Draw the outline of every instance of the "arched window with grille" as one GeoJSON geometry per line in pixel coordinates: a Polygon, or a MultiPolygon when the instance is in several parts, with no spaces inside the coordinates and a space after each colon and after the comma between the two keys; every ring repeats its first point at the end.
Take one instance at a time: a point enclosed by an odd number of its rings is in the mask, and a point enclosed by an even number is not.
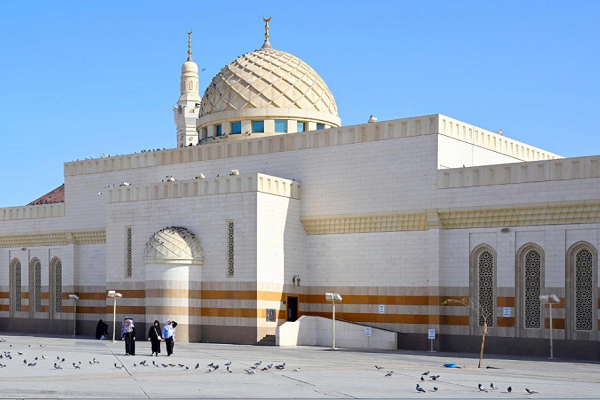
{"type": "Polygon", "coordinates": [[[592,244],[586,241],[579,241],[570,246],[566,253],[565,300],[565,332],[567,340],[595,340],[598,329],[597,323],[598,303],[598,252],[592,244]]]}
{"type": "Polygon", "coordinates": [[[60,258],[54,258],[51,263],[50,273],[51,289],[51,309],[53,313],[62,313],[62,262],[60,258]]]}
{"type": "Polygon", "coordinates": [[[593,330],[594,315],[593,310],[594,291],[593,286],[594,281],[593,276],[594,260],[593,253],[587,248],[582,248],[575,253],[574,262],[574,307],[575,331],[589,331],[593,330]]]}
{"type": "Polygon", "coordinates": [[[12,313],[19,312],[21,311],[22,289],[22,271],[20,259],[16,258],[11,261],[11,283],[10,281],[11,289],[11,298],[10,300],[12,313]]]}
{"type": "Polygon", "coordinates": [[[29,299],[30,305],[30,311],[37,312],[41,312],[42,310],[41,303],[42,305],[41,296],[41,263],[39,259],[35,258],[30,262],[30,295],[29,299]]]}
{"type": "Polygon", "coordinates": [[[483,327],[487,317],[487,327],[494,327],[494,313],[495,295],[494,291],[495,283],[495,258],[493,253],[489,249],[484,249],[478,253],[477,260],[477,297],[479,305],[478,325],[483,327]]]}
{"type": "Polygon", "coordinates": [[[524,254],[523,271],[523,275],[524,317],[523,325],[525,329],[541,329],[541,304],[539,298],[541,291],[542,256],[538,250],[529,250],[524,254]]]}

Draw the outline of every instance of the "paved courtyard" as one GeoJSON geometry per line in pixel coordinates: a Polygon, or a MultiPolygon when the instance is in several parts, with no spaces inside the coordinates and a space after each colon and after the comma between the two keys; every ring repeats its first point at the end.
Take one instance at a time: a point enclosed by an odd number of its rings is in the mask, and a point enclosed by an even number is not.
{"type": "Polygon", "coordinates": [[[421,397],[448,398],[594,398],[600,395],[600,365],[595,363],[487,356],[483,365],[496,368],[477,369],[477,356],[447,353],[389,352],[375,352],[340,350],[312,347],[285,348],[211,344],[176,344],[174,356],[150,357],[149,342],[138,342],[136,356],[124,356],[124,343],[81,339],[0,335],[0,364],[7,366],[0,368],[0,398],[97,398],[101,397],[140,398],[398,398],[421,397]],[[424,371],[440,376],[435,382],[430,379],[419,380],[424,371]],[[259,361],[263,361],[253,376],[244,371],[259,361]],[[498,389],[480,392],[477,387],[480,382],[488,390],[492,381],[498,389]],[[219,369],[207,373],[209,363],[219,364],[219,369]],[[460,369],[443,368],[444,363],[455,363],[460,369]],[[417,382],[427,391],[420,394],[415,389],[417,382]],[[58,357],[66,360],[58,363],[62,369],[53,368],[58,357]],[[259,370],[270,364],[275,364],[268,372],[259,370]],[[230,361],[232,373],[228,373],[224,364],[230,361]],[[286,362],[283,371],[273,367],[286,362]],[[7,359],[4,352],[11,352],[13,359],[7,359]],[[539,393],[528,395],[525,388],[539,393]],[[512,386],[512,393],[507,393],[507,386],[512,386]],[[100,363],[90,364],[94,357],[100,363]],[[394,371],[390,377],[384,376],[390,371],[394,371]],[[161,367],[163,363],[176,366],[161,367]],[[140,365],[146,359],[148,366],[140,365]],[[114,363],[125,368],[115,368],[114,363]],[[374,365],[383,366],[379,371],[374,365]],[[152,365],[154,360],[160,367],[152,365]]]}

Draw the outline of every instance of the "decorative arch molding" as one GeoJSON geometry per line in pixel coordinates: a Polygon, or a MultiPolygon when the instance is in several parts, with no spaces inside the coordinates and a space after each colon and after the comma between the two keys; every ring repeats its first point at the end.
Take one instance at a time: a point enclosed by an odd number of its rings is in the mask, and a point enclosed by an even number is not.
{"type": "Polygon", "coordinates": [[[567,340],[597,340],[598,334],[598,252],[595,246],[586,241],[578,241],[569,247],[566,253],[565,284],[565,332],[567,340]],[[582,299],[589,304],[591,301],[591,330],[577,330],[576,323],[576,304],[577,286],[590,279],[589,275],[586,277],[580,276],[579,283],[576,275],[577,263],[577,258],[580,252],[585,250],[589,251],[591,255],[591,287],[586,292],[587,299],[582,299]]]}
{"type": "MultiPolygon", "coordinates": [[[[521,337],[539,337],[539,330],[544,328],[544,322],[543,309],[539,301],[539,296],[545,286],[545,252],[542,247],[535,243],[530,242],[522,245],[516,253],[515,264],[515,322],[516,334],[521,337]],[[538,273],[535,266],[539,266],[539,277],[538,284],[539,291],[537,299],[539,311],[539,327],[527,327],[525,321],[527,314],[527,308],[532,306],[531,302],[536,300],[530,296],[528,305],[526,285],[530,283],[530,291],[534,291],[530,281],[535,278],[538,273]],[[527,273],[527,266],[534,269],[529,271],[529,276],[527,273]],[[535,251],[539,255],[539,259],[535,255],[535,251]]],[[[534,310],[530,310],[534,314],[534,310]]],[[[535,297],[535,292],[532,296],[535,297]]]]}
{"type": "Polygon", "coordinates": [[[52,318],[57,314],[62,313],[62,293],[63,285],[62,281],[63,273],[63,269],[62,260],[56,256],[51,259],[49,273],[50,273],[49,280],[50,284],[49,291],[50,305],[49,309],[50,313],[50,318],[52,318]]]}
{"type": "MultiPolygon", "coordinates": [[[[496,313],[497,273],[497,252],[490,244],[482,243],[474,248],[470,253],[469,282],[469,298],[475,300],[483,306],[491,307],[491,317],[488,321],[488,329],[494,328],[496,324],[496,313]],[[482,255],[487,258],[484,261],[481,257],[482,255]]],[[[469,308],[469,318],[476,323],[469,324],[469,331],[471,335],[478,334],[483,329],[479,317],[478,312],[469,308]]]]}
{"type": "Polygon", "coordinates": [[[10,294],[10,300],[9,313],[11,317],[14,317],[16,313],[21,312],[22,306],[21,307],[22,297],[22,266],[21,262],[19,258],[16,257],[11,260],[10,265],[10,276],[9,280],[10,294]]]}
{"type": "Polygon", "coordinates": [[[29,308],[30,316],[33,316],[34,313],[41,312],[42,308],[42,301],[41,297],[42,287],[42,283],[41,262],[39,258],[35,257],[29,261],[29,308]]]}

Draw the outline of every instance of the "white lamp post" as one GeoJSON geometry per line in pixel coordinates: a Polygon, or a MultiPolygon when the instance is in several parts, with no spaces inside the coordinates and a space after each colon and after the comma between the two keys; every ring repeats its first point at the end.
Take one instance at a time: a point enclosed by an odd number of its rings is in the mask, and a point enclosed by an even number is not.
{"type": "Polygon", "coordinates": [[[69,298],[74,300],[74,304],[73,321],[73,337],[77,336],[76,335],[76,313],[77,301],[79,300],[79,296],[75,294],[71,294],[70,293],[69,298]]]}
{"type": "Polygon", "coordinates": [[[555,304],[559,304],[560,300],[556,295],[552,294],[550,295],[541,295],[539,298],[541,303],[544,304],[549,304],[550,312],[550,359],[553,359],[553,334],[552,329],[553,331],[552,314],[552,305],[555,304]]]}
{"type": "Polygon", "coordinates": [[[335,303],[336,301],[340,302],[342,301],[342,297],[337,293],[326,293],[326,300],[331,301],[332,301],[333,308],[332,329],[332,349],[336,349],[335,342],[335,303]]]}
{"type": "Polygon", "coordinates": [[[113,303],[113,314],[114,312],[113,319],[113,342],[116,342],[115,338],[116,320],[116,310],[117,298],[121,298],[123,294],[113,291],[109,291],[107,296],[113,298],[114,302],[113,303]]]}

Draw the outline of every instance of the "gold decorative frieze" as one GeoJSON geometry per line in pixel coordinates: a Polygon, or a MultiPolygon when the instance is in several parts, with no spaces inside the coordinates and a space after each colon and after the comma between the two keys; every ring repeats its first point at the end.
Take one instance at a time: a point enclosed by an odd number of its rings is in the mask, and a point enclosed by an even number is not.
{"type": "Polygon", "coordinates": [[[106,243],[106,231],[89,231],[67,232],[36,234],[16,235],[12,235],[0,236],[0,248],[27,247],[58,246],[72,244],[101,244],[106,243]]]}
{"type": "Polygon", "coordinates": [[[588,204],[584,203],[574,204],[566,203],[559,205],[517,208],[479,209],[460,211],[439,212],[440,220],[445,229],[455,229],[485,227],[535,226],[546,225],[582,224],[591,223],[600,223],[600,204],[588,204]]]}
{"type": "Polygon", "coordinates": [[[400,214],[396,213],[394,214],[372,214],[350,215],[325,216],[321,217],[305,217],[300,219],[307,233],[311,235],[324,234],[370,233],[371,232],[383,232],[406,231],[427,230],[427,213],[400,214]]]}

